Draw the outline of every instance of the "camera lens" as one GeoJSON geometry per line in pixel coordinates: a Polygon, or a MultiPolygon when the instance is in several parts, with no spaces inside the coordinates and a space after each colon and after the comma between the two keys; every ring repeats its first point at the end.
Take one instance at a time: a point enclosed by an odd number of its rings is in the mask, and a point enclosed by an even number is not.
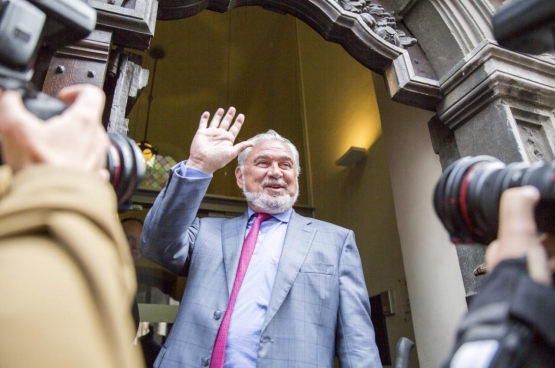
{"type": "Polygon", "coordinates": [[[536,207],[535,214],[538,230],[544,232],[555,233],[555,165],[551,163],[545,163],[539,162],[534,164],[520,163],[512,163],[508,165],[491,156],[462,157],[447,167],[437,184],[434,193],[434,207],[438,216],[451,236],[451,241],[456,244],[461,243],[475,243],[488,244],[496,239],[499,221],[499,204],[502,192],[510,188],[531,185],[539,189],[540,193],[540,201],[536,207]]]}
{"type": "Polygon", "coordinates": [[[125,210],[136,188],[144,177],[146,169],[142,152],[138,146],[133,140],[126,136],[118,134],[109,134],[111,144],[108,151],[106,167],[110,174],[110,182],[115,190],[120,210],[125,210]]]}

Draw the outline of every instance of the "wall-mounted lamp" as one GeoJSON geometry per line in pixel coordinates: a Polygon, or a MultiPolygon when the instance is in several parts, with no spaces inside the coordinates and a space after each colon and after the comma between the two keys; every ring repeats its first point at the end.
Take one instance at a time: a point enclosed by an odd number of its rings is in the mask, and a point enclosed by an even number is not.
{"type": "Polygon", "coordinates": [[[338,166],[350,166],[358,163],[362,161],[366,156],[367,150],[363,148],[353,146],[349,148],[349,150],[340,158],[334,163],[338,166]]]}

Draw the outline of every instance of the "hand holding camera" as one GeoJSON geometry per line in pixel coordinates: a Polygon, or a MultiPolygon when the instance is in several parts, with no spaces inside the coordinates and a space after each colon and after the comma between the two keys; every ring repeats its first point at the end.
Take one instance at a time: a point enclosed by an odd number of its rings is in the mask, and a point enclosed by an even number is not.
{"type": "Polygon", "coordinates": [[[540,199],[540,192],[533,185],[519,188],[513,188],[506,191],[501,195],[498,238],[489,245],[486,254],[486,265],[489,273],[504,259],[527,257],[528,273],[534,281],[548,286],[553,284],[552,274],[555,270],[555,237],[551,234],[538,235],[536,224],[534,218],[534,209],[540,199]]]}
{"type": "Polygon", "coordinates": [[[123,135],[109,134],[109,144],[96,138],[102,129],[100,122],[104,100],[102,91],[89,87],[70,87],[60,93],[60,100],[39,92],[30,80],[37,55],[42,52],[46,55],[51,55],[63,47],[76,42],[90,34],[96,27],[96,10],[80,0],[0,0],[0,89],[14,91],[5,93],[2,104],[6,110],[1,117],[9,119],[0,134],[9,134],[10,147],[1,147],[7,163],[17,171],[32,163],[49,163],[78,167],[86,170],[94,168],[100,163],[97,153],[99,149],[103,149],[103,161],[106,169],[99,169],[104,177],[108,177],[115,190],[120,210],[125,210],[131,202],[132,195],[144,176],[146,170],[142,153],[134,141],[123,135]],[[48,127],[30,127],[41,121],[48,121],[48,127]],[[81,140],[90,134],[94,135],[87,141],[81,140]],[[65,112],[67,104],[75,103],[65,112]],[[70,125],[71,120],[77,120],[75,126],[70,125]],[[74,155],[73,148],[81,153],[74,155]],[[17,99],[15,90],[22,97],[17,99]],[[77,138],[78,133],[84,136],[77,138]]]}
{"type": "Polygon", "coordinates": [[[2,156],[4,162],[12,167],[13,171],[17,172],[31,165],[38,164],[50,164],[78,170],[99,172],[105,180],[109,178],[109,172],[105,169],[106,155],[110,142],[106,133],[101,124],[101,117],[104,104],[104,93],[99,88],[89,85],[79,85],[65,88],[60,92],[60,98],[70,106],[65,112],[50,119],[46,123],[38,118],[26,109],[19,94],[13,91],[0,92],[0,134],[2,138],[2,156]]]}
{"type": "Polygon", "coordinates": [[[462,157],[447,167],[436,186],[434,196],[434,206],[439,217],[450,234],[453,243],[479,243],[489,245],[486,255],[486,265],[489,272],[504,259],[526,257],[530,276],[537,282],[547,285],[552,285],[552,274],[555,269],[555,164],[539,162],[532,164],[520,162],[507,165],[491,156],[462,157]]]}
{"type": "Polygon", "coordinates": [[[462,366],[499,367],[552,367],[555,357],[553,346],[555,334],[555,325],[552,317],[555,306],[555,292],[552,275],[555,268],[555,244],[553,235],[548,233],[538,234],[536,223],[536,206],[544,200],[541,190],[531,184],[507,189],[501,193],[499,203],[499,227],[496,240],[489,245],[485,253],[486,265],[489,275],[481,286],[480,292],[473,296],[467,314],[459,325],[453,351],[444,367],[462,366]]]}

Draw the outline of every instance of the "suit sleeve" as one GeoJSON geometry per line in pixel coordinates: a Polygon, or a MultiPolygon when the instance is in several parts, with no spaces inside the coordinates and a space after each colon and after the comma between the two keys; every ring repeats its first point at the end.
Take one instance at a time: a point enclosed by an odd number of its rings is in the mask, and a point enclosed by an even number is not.
{"type": "Polygon", "coordinates": [[[382,367],[375,341],[375,335],[370,316],[370,302],[364,279],[360,256],[355,241],[353,232],[349,231],[342,249],[339,267],[339,306],[336,339],[336,351],[342,367],[382,367]]]}
{"type": "Polygon", "coordinates": [[[199,221],[196,215],[211,180],[211,176],[191,177],[181,175],[182,162],[171,169],[169,178],[165,186],[156,199],[145,220],[140,245],[142,254],[147,258],[165,267],[172,272],[181,276],[186,276],[189,257],[199,228],[199,221]]]}

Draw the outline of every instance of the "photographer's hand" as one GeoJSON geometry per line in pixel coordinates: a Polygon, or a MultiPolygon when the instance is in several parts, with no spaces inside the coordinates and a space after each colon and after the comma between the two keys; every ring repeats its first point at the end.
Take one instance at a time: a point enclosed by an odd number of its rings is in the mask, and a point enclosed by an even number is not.
{"type": "Polygon", "coordinates": [[[551,285],[555,259],[555,244],[551,236],[538,236],[536,224],[534,218],[534,209],[540,197],[538,190],[534,187],[526,186],[525,187],[513,188],[503,192],[500,203],[500,221],[498,239],[490,244],[486,252],[486,264],[488,271],[493,270],[498,263],[506,259],[527,256],[528,270],[531,278],[537,282],[547,285],[551,285]]]}
{"type": "Polygon", "coordinates": [[[45,122],[39,119],[26,110],[18,93],[11,91],[0,91],[0,133],[2,137],[2,153],[4,163],[12,167],[13,171],[17,172],[31,165],[40,164],[47,164],[65,167],[79,170],[99,172],[104,179],[108,179],[108,174],[105,168],[107,151],[109,143],[109,139],[101,123],[101,119],[105,98],[103,91],[91,85],[76,85],[62,89],[59,96],[69,107],[60,115],[52,118],[45,122]]]}

